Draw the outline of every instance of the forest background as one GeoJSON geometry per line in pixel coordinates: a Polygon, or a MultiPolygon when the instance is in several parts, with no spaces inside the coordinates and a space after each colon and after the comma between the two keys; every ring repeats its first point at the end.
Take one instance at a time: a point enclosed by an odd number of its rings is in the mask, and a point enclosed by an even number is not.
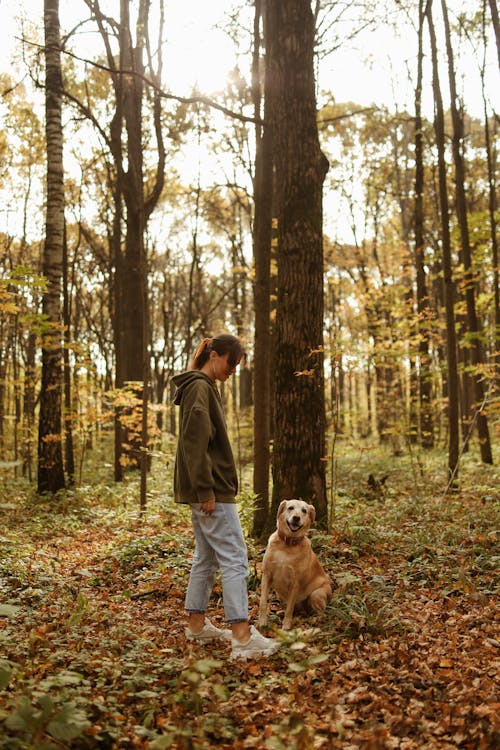
{"type": "Polygon", "coordinates": [[[500,30],[496,2],[339,2],[223,3],[214,49],[205,37],[182,57],[167,3],[46,3],[44,12],[31,6],[8,39],[9,62],[1,76],[0,188],[2,195],[0,306],[0,470],[5,483],[0,620],[5,657],[0,660],[2,747],[208,747],[212,741],[238,747],[493,747],[498,740],[498,705],[495,701],[498,540],[498,370],[500,315],[498,274],[497,145],[500,30]],[[316,504],[320,533],[313,540],[337,586],[322,629],[281,634],[283,649],[267,676],[257,665],[237,677],[217,649],[207,658],[179,643],[188,520],[169,509],[176,426],[169,385],[171,375],[186,367],[197,341],[223,328],[244,340],[249,358],[223,394],[241,479],[240,503],[254,564],[250,602],[255,609],[262,542],[272,527],[278,499],[294,493],[316,504]],[[224,88],[203,91],[219,49],[234,58],[224,88]],[[269,689],[313,713],[309,723],[279,699],[272,707],[256,700],[269,689]],[[347,98],[357,70],[374,97],[347,98]],[[186,72],[195,60],[198,84],[190,91],[186,72]],[[115,661],[129,653],[123,670],[115,661]],[[382,81],[383,101],[374,96],[382,81]]]}

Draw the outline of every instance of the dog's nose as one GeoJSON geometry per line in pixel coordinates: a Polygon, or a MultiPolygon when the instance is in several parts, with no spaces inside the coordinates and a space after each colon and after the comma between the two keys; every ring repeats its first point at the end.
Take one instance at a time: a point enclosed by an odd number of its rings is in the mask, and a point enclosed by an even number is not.
{"type": "Polygon", "coordinates": [[[300,523],[300,516],[296,515],[295,514],[292,518],[292,522],[296,523],[300,523]]]}

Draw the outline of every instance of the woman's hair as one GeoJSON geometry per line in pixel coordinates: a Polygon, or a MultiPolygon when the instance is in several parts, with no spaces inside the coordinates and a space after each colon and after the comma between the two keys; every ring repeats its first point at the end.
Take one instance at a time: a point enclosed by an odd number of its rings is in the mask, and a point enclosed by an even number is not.
{"type": "Polygon", "coordinates": [[[214,351],[220,356],[228,355],[228,363],[232,368],[246,354],[240,341],[237,337],[230,334],[220,334],[212,338],[205,338],[200,344],[195,353],[191,363],[190,369],[195,370],[201,369],[210,356],[210,352],[214,351]]]}

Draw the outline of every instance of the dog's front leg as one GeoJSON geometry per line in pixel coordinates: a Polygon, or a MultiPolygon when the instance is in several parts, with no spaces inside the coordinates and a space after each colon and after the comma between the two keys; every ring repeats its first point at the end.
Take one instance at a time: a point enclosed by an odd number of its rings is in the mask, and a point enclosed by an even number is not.
{"type": "Polygon", "coordinates": [[[298,596],[299,587],[298,582],[294,579],[289,591],[288,596],[286,603],[285,612],[282,625],[282,630],[290,630],[291,628],[294,611],[298,596]]]}
{"type": "Polygon", "coordinates": [[[267,574],[263,571],[261,582],[261,593],[259,607],[259,627],[263,628],[267,626],[268,616],[268,608],[269,586],[269,579],[267,574]]]}

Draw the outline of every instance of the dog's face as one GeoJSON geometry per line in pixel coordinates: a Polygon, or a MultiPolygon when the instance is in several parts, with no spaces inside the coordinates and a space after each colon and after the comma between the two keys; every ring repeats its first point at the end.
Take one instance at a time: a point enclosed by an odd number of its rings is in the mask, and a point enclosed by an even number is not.
{"type": "Polygon", "coordinates": [[[277,528],[286,535],[301,536],[305,535],[315,518],[315,507],[301,500],[292,499],[290,500],[283,500],[280,504],[277,516],[277,528]]]}

